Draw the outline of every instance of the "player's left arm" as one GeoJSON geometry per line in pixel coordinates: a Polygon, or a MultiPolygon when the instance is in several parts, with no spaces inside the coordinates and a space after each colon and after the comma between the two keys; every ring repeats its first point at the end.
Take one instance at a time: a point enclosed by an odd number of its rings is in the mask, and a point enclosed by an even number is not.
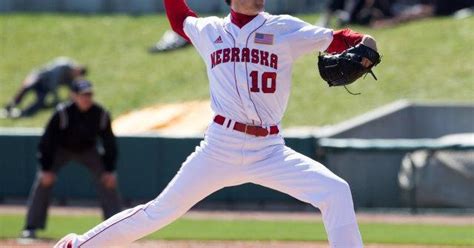
{"type": "Polygon", "coordinates": [[[291,47],[290,51],[293,59],[296,59],[302,55],[317,51],[331,53],[341,53],[350,48],[362,43],[376,50],[376,43],[374,39],[368,35],[362,34],[349,29],[335,30],[329,29],[312,25],[292,16],[283,15],[279,17],[287,24],[289,31],[286,35],[288,43],[291,47]]]}

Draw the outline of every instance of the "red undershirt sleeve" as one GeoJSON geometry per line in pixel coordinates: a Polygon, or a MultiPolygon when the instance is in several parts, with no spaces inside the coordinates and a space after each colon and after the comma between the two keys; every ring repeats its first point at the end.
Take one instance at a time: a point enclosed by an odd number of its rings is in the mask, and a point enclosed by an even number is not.
{"type": "Polygon", "coordinates": [[[351,30],[352,29],[341,29],[343,30],[338,30],[333,32],[333,40],[326,51],[329,53],[341,53],[347,49],[352,46],[355,46],[361,42],[364,35],[351,30]]]}
{"type": "Polygon", "coordinates": [[[184,31],[184,22],[186,18],[190,16],[197,17],[196,13],[191,10],[186,3],[185,0],[164,0],[164,4],[167,16],[169,20],[171,27],[174,31],[185,39],[190,42],[189,38],[184,31]]]}

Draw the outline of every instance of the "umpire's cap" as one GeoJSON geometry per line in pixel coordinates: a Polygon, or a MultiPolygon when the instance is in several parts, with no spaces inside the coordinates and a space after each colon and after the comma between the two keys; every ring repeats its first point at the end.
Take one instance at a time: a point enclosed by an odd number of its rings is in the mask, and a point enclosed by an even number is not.
{"type": "Polygon", "coordinates": [[[72,82],[71,91],[77,94],[93,93],[93,87],[91,82],[87,80],[83,79],[79,79],[72,82]]]}

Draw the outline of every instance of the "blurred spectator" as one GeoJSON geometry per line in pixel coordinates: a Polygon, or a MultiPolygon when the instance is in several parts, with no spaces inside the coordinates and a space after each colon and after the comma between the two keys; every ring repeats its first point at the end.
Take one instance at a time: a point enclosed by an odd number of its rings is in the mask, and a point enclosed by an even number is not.
{"type": "Polygon", "coordinates": [[[343,26],[350,24],[369,25],[374,20],[393,16],[392,15],[392,6],[395,1],[383,0],[330,0],[327,4],[326,9],[321,18],[318,24],[320,26],[329,27],[333,16],[337,16],[337,26],[343,26]]]}
{"type": "Polygon", "coordinates": [[[323,14],[317,25],[326,27],[331,26],[331,21],[334,16],[337,18],[337,25],[342,26],[349,24],[367,25],[378,28],[390,26],[414,20],[435,16],[442,16],[451,15],[463,9],[462,16],[472,15],[474,4],[474,0],[400,0],[396,1],[382,0],[329,0],[326,9],[323,14]]]}
{"type": "Polygon", "coordinates": [[[151,47],[149,48],[149,52],[152,53],[157,53],[175,50],[183,48],[191,44],[183,38],[172,30],[168,30],[158,42],[151,47]]]}
{"type": "Polygon", "coordinates": [[[379,20],[375,21],[372,26],[379,28],[396,25],[402,23],[425,18],[436,16],[444,16],[451,15],[458,11],[465,9],[469,9],[464,13],[468,13],[472,14],[472,9],[474,6],[474,0],[422,0],[420,3],[409,7],[405,9],[392,18],[379,20]]]}
{"type": "Polygon", "coordinates": [[[336,15],[339,19],[340,20],[345,11],[346,7],[346,0],[328,0],[325,9],[321,15],[321,17],[317,25],[323,27],[330,27],[331,22],[332,18],[336,15]]]}
{"type": "Polygon", "coordinates": [[[32,116],[37,113],[40,109],[57,105],[60,101],[57,90],[61,85],[71,86],[71,84],[74,80],[87,74],[87,69],[85,66],[76,64],[75,62],[68,58],[60,57],[51,62],[39,70],[35,70],[29,74],[23,82],[21,87],[11,102],[7,104],[1,114],[4,117],[25,117],[32,116]],[[23,110],[18,109],[17,106],[20,105],[26,94],[31,91],[34,91],[36,95],[36,100],[23,110]],[[49,93],[53,94],[53,100],[49,105],[46,100],[49,93]]]}
{"type": "Polygon", "coordinates": [[[116,139],[112,131],[110,116],[106,110],[93,101],[93,93],[91,83],[85,80],[78,80],[73,83],[71,90],[72,102],[60,104],[47,125],[38,147],[38,158],[40,166],[28,202],[28,210],[24,230],[21,234],[21,239],[36,239],[36,230],[45,228],[48,208],[51,196],[51,192],[59,170],[70,161],[76,161],[86,166],[93,175],[100,199],[103,213],[104,220],[120,211],[120,200],[117,188],[117,183],[115,174],[117,153],[116,139]],[[98,143],[99,137],[101,142],[103,153],[99,152],[98,143]]]}

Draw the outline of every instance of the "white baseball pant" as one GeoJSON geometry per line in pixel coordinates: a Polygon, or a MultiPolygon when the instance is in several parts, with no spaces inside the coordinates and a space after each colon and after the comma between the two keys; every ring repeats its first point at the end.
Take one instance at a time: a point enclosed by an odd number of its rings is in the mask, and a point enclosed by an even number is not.
{"type": "Polygon", "coordinates": [[[304,156],[285,146],[283,138],[279,135],[260,137],[251,136],[213,123],[209,128],[204,139],[194,153],[189,156],[173,179],[159,196],[146,204],[119,213],[82,235],[78,236],[74,243],[76,247],[86,248],[93,247],[119,247],[124,246],[164,227],[184,214],[194,205],[207,196],[222,188],[247,183],[255,183],[290,195],[301,201],[309,203],[321,210],[322,217],[331,247],[344,248],[357,248],[363,246],[355,215],[350,189],[347,183],[318,162],[304,156]]]}

